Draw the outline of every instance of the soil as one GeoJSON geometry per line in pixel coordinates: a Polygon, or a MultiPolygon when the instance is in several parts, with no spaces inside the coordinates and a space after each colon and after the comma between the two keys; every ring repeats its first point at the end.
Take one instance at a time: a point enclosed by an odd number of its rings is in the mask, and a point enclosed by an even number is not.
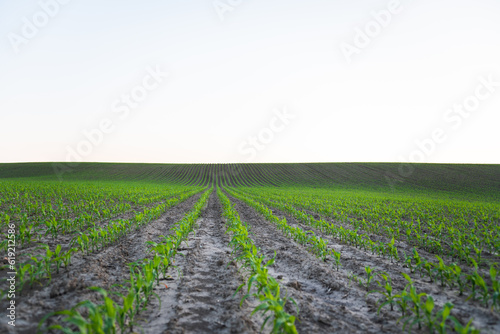
{"type": "MultiPolygon", "coordinates": [[[[381,290],[375,281],[382,279],[376,278],[367,289],[356,283],[353,274],[364,282],[367,276],[364,267],[368,266],[378,272],[386,272],[391,276],[393,288],[396,294],[403,290],[407,282],[401,274],[403,272],[411,276],[418,292],[425,292],[433,296],[436,303],[436,308],[441,308],[445,302],[451,302],[455,305],[451,314],[465,323],[474,318],[473,324],[476,328],[480,328],[482,333],[500,333],[500,314],[484,307],[477,301],[467,301],[468,293],[460,297],[457,289],[442,288],[439,282],[431,282],[427,277],[421,278],[418,273],[412,273],[400,263],[393,263],[388,259],[340,242],[331,236],[315,229],[300,223],[294,218],[274,208],[273,213],[281,218],[285,218],[290,226],[299,226],[305,230],[311,230],[318,236],[328,241],[328,246],[342,253],[341,261],[342,265],[338,271],[330,269],[335,265],[331,262],[327,266],[332,273],[330,278],[323,273],[311,274],[306,275],[323,282],[323,288],[327,288],[330,280],[334,279],[339,285],[340,292],[347,294],[347,301],[352,297],[352,302],[346,302],[357,310],[361,308],[366,318],[372,322],[371,327],[385,332],[402,331],[402,325],[395,322],[401,315],[396,306],[394,311],[390,311],[389,305],[382,309],[378,317],[375,304],[381,295],[376,294],[365,296],[368,291],[381,290]]],[[[301,271],[303,272],[324,263],[308,252],[305,247],[285,238],[288,242],[289,248],[285,248],[287,252],[278,252],[278,259],[291,257],[291,260],[286,260],[285,269],[290,267],[289,261],[297,260],[294,268],[301,268],[299,264],[303,263],[301,271]],[[305,255],[297,254],[295,258],[291,252],[296,246],[313,259],[310,263],[297,259],[306,259],[305,255]]],[[[265,222],[265,218],[243,202],[231,197],[231,201],[237,203],[236,208],[240,214],[242,220],[257,226],[259,232],[254,232],[257,241],[263,234],[261,230],[265,228],[269,230],[268,234],[274,239],[281,239],[282,235],[271,223],[265,222]]],[[[397,247],[410,255],[412,248],[403,242],[398,242],[397,247]]],[[[419,255],[435,262],[434,255],[419,249],[419,255]]],[[[300,307],[302,314],[304,306],[300,307]]],[[[355,330],[349,328],[350,332],[355,330]]]]}
{"type": "MultiPolygon", "coordinates": [[[[132,232],[122,239],[101,251],[86,256],[80,252],[73,255],[69,269],[61,269],[60,274],[54,274],[50,283],[42,287],[38,286],[28,289],[24,288],[21,296],[16,296],[16,324],[15,329],[4,321],[0,322],[0,333],[35,333],[39,322],[47,313],[71,308],[79,302],[86,300],[96,301],[100,300],[99,295],[87,288],[94,286],[99,286],[108,289],[114,284],[122,284],[128,277],[129,269],[128,264],[148,256],[146,241],[159,241],[159,236],[167,233],[174,223],[181,219],[185,213],[191,209],[201,195],[196,195],[170,209],[159,218],[132,232]]],[[[6,319],[5,311],[7,306],[5,299],[0,305],[1,312],[0,317],[6,319]]],[[[6,282],[2,282],[3,289],[6,282]]],[[[6,273],[1,273],[4,278],[6,273]]]]}
{"type": "MultiPolygon", "coordinates": [[[[373,298],[365,299],[366,291],[353,284],[349,287],[349,280],[344,272],[335,270],[331,263],[325,263],[308,252],[306,248],[283,236],[280,231],[252,208],[237,199],[230,197],[240,215],[241,220],[248,223],[251,228],[252,239],[267,257],[271,258],[276,250],[276,260],[275,264],[270,272],[275,278],[279,278],[283,285],[287,287],[288,295],[295,299],[299,307],[299,315],[296,323],[298,331],[302,333],[318,333],[333,332],[356,333],[378,333],[382,331],[389,333],[401,333],[401,328],[395,324],[397,319],[395,315],[378,319],[373,298]]],[[[288,310],[293,313],[293,306],[288,310]]]]}
{"type": "MultiPolygon", "coordinates": [[[[369,266],[378,272],[385,271],[392,277],[395,293],[401,291],[406,283],[400,272],[410,273],[408,269],[387,259],[341,243],[330,236],[317,231],[315,233],[328,241],[329,246],[342,253],[342,267],[337,271],[331,261],[324,262],[316,257],[303,246],[286,237],[271,223],[253,209],[241,201],[229,196],[243,222],[248,223],[251,238],[268,260],[276,254],[276,263],[269,268],[269,273],[280,282],[286,293],[296,301],[300,310],[296,323],[298,333],[402,333],[402,323],[397,323],[400,313],[396,309],[391,312],[388,305],[377,314],[377,300],[380,295],[366,293],[379,287],[374,281],[368,288],[358,284],[353,275],[365,279],[364,267],[369,266]]],[[[250,315],[256,304],[255,300],[249,299],[240,305],[242,293],[234,294],[238,286],[244,282],[247,274],[233,261],[234,257],[229,246],[230,237],[226,231],[220,202],[213,191],[195,230],[181,247],[175,261],[175,266],[154,290],[160,300],[153,297],[147,309],[138,316],[135,331],[147,333],[259,333],[262,317],[250,315]]],[[[69,270],[64,269],[46,286],[25,290],[22,296],[17,296],[17,315],[15,331],[2,320],[0,333],[35,333],[39,320],[51,311],[67,309],[84,300],[98,301],[100,296],[86,288],[93,286],[109,288],[114,284],[123,283],[128,277],[128,264],[149,256],[146,244],[148,240],[157,241],[199,200],[199,194],[170,209],[159,218],[98,253],[86,257],[80,253],[75,255],[69,270]]],[[[472,303],[457,295],[456,291],[441,288],[438,283],[429,281],[414,273],[412,277],[419,292],[427,292],[434,296],[437,306],[441,307],[445,301],[451,301],[455,306],[451,314],[464,321],[474,316],[474,325],[486,333],[500,333],[500,317],[477,303],[472,303]]],[[[276,215],[287,218],[289,225],[312,229],[298,223],[295,219],[274,209],[276,215]]],[[[290,313],[296,315],[294,304],[289,303],[286,310],[290,313]]],[[[5,319],[5,300],[1,305],[0,318],[5,319]]]]}
{"type": "Polygon", "coordinates": [[[251,308],[246,304],[239,308],[241,296],[232,298],[234,293],[243,279],[232,259],[231,250],[228,246],[229,238],[225,233],[225,226],[221,216],[222,208],[215,192],[210,195],[207,207],[198,222],[199,226],[195,234],[191,234],[182,256],[176,256],[176,264],[182,271],[181,275],[176,271],[172,269],[171,274],[176,280],[166,282],[168,289],[160,285],[158,292],[163,306],[159,309],[158,301],[154,300],[143,316],[140,324],[145,333],[257,333],[259,328],[255,318],[250,318],[251,308]]]}

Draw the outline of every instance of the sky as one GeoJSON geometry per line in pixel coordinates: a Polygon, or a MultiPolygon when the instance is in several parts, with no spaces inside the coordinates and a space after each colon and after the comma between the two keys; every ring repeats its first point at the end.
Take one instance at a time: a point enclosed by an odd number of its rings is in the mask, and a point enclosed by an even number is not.
{"type": "Polygon", "coordinates": [[[0,0],[0,162],[66,161],[188,163],[284,162],[419,162],[442,163],[500,163],[500,19],[500,2],[495,0],[356,0],[193,0],[189,1],[87,0],[0,0]]]}

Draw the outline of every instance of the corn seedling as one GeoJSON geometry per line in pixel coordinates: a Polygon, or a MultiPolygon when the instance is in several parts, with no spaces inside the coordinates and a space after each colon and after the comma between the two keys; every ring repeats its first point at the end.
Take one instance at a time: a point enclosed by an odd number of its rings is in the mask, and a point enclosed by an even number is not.
{"type": "Polygon", "coordinates": [[[391,282],[390,276],[385,273],[379,273],[379,276],[383,278],[384,280],[384,284],[377,280],[377,284],[384,289],[383,291],[379,291],[375,290],[368,293],[378,293],[383,294],[384,298],[381,303],[377,310],[377,314],[379,314],[381,309],[386,305],[390,305],[390,308],[392,312],[395,299],[395,297],[393,294],[393,288],[391,282]]]}
{"type": "Polygon", "coordinates": [[[491,265],[490,270],[490,276],[492,283],[492,287],[493,291],[491,296],[492,304],[491,308],[494,309],[500,309],[500,282],[497,277],[498,272],[495,265],[491,265]]]}
{"type": "Polygon", "coordinates": [[[481,332],[473,327],[475,326],[472,326],[472,318],[466,325],[462,325],[456,318],[452,317],[449,318],[454,322],[454,330],[459,334],[478,334],[481,332]]]}
{"type": "Polygon", "coordinates": [[[376,275],[375,271],[371,268],[369,266],[365,266],[365,268],[364,268],[367,275],[367,277],[364,283],[365,288],[368,290],[371,283],[373,279],[376,275]]]}
{"type": "Polygon", "coordinates": [[[336,269],[338,271],[341,264],[340,257],[341,259],[341,253],[336,251],[332,249],[332,255],[333,253],[336,269]]]}

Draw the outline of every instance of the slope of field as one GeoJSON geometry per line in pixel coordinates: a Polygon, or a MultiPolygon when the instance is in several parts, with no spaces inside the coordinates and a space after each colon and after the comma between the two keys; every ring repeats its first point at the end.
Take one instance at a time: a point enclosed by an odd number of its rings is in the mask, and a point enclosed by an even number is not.
{"type": "Polygon", "coordinates": [[[91,163],[72,164],[26,163],[22,164],[0,164],[0,252],[4,260],[0,268],[0,333],[64,332],[111,333],[257,333],[262,332],[311,333],[400,333],[404,331],[419,333],[500,333],[500,165],[407,165],[374,163],[328,164],[117,164],[91,163]],[[7,309],[13,300],[15,311],[7,309]]]}
{"type": "Polygon", "coordinates": [[[107,163],[15,163],[13,164],[0,164],[0,178],[24,178],[44,180],[73,181],[87,180],[102,181],[145,181],[198,186],[218,185],[237,186],[298,186],[372,189],[378,191],[389,192],[401,190],[406,191],[430,190],[458,194],[463,193],[469,196],[492,196],[494,200],[500,200],[500,165],[444,164],[407,164],[385,163],[339,163],[267,164],[129,164],[107,163]]]}

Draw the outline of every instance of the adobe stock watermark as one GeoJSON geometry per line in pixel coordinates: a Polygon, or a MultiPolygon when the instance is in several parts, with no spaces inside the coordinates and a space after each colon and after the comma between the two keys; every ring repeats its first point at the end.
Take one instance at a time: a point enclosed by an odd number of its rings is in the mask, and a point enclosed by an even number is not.
{"type": "Polygon", "coordinates": [[[87,157],[91,155],[96,148],[102,145],[106,136],[108,136],[115,130],[117,125],[129,118],[132,111],[140,107],[141,103],[148,97],[150,93],[159,88],[168,76],[168,72],[163,72],[157,64],[155,68],[151,66],[146,68],[146,74],[143,78],[140,84],[135,85],[129,92],[121,94],[111,105],[111,110],[112,115],[101,119],[96,127],[88,129],[84,129],[81,133],[83,138],[74,145],[66,147],[65,163],[53,163],[53,169],[59,180],[62,180],[62,176],[66,173],[70,171],[87,157]]]}
{"type": "Polygon", "coordinates": [[[39,34],[40,30],[47,26],[51,20],[59,14],[62,7],[72,1],[70,0],[41,0],[38,2],[39,8],[30,18],[25,16],[21,18],[22,23],[18,33],[12,32],[8,33],[7,37],[15,53],[17,54],[21,51],[21,47],[26,45],[39,34]]]}
{"type": "Polygon", "coordinates": [[[8,285],[5,289],[5,293],[7,297],[8,302],[7,313],[7,318],[11,321],[7,321],[8,325],[15,327],[16,319],[16,286],[17,278],[16,255],[16,225],[8,220],[7,219],[7,224],[8,228],[7,233],[7,256],[6,258],[8,263],[7,270],[7,276],[6,280],[8,285]]]}
{"type": "Polygon", "coordinates": [[[456,131],[460,128],[464,121],[480,109],[481,103],[492,97],[496,93],[500,90],[500,79],[494,79],[494,72],[486,76],[480,76],[474,92],[467,96],[460,102],[456,103],[445,111],[442,117],[445,126],[435,128],[428,137],[414,141],[416,148],[410,152],[407,156],[399,156],[399,160],[402,161],[398,168],[397,174],[386,172],[385,178],[393,191],[396,182],[403,182],[412,175],[415,169],[411,163],[425,163],[430,156],[436,151],[437,147],[447,141],[451,132],[456,131]]]}
{"type": "Polygon", "coordinates": [[[232,12],[244,2],[244,0],[214,0],[212,3],[215,10],[219,17],[221,21],[224,21],[227,14],[232,12]]]}
{"type": "Polygon", "coordinates": [[[348,64],[352,63],[352,57],[358,55],[372,43],[382,32],[386,28],[392,23],[394,16],[401,13],[404,8],[402,2],[399,0],[391,0],[386,6],[386,8],[381,10],[370,12],[371,20],[365,23],[363,27],[356,26],[354,30],[354,37],[350,43],[344,41],[340,43],[339,47],[348,64]]]}
{"type": "Polygon", "coordinates": [[[264,150],[268,145],[274,141],[276,134],[282,132],[291,122],[297,116],[289,112],[286,106],[281,109],[272,110],[274,115],[270,120],[267,127],[263,128],[255,135],[248,136],[238,147],[238,152],[242,155],[247,155],[246,162],[250,162],[254,160],[258,152],[264,150]]]}

